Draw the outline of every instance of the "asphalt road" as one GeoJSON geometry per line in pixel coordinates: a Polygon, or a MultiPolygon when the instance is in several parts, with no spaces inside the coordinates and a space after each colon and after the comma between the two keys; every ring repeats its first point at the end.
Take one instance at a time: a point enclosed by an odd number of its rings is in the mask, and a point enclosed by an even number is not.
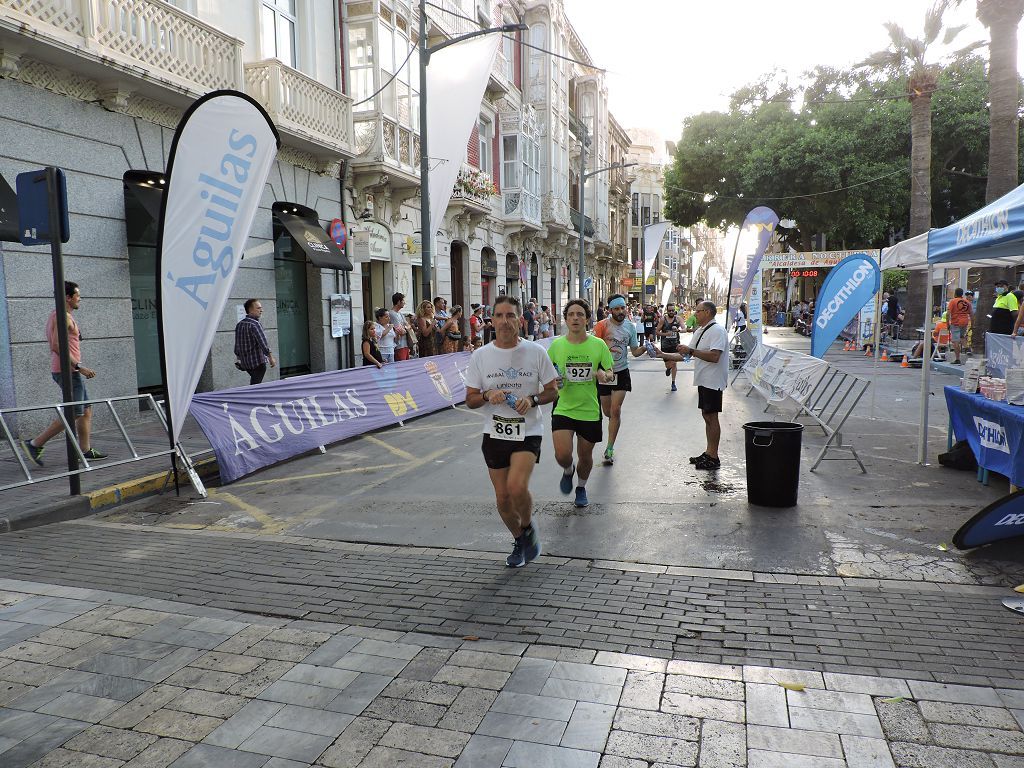
{"type": "MultiPolygon", "coordinates": [[[[742,423],[763,419],[764,400],[741,384],[727,392],[723,421],[722,470],[712,474],[692,470],[686,458],[703,450],[703,429],[688,365],[679,372],[679,392],[670,393],[662,362],[643,358],[632,360],[634,391],[627,397],[614,467],[597,465],[588,484],[591,507],[579,511],[557,490],[559,473],[548,436],[531,484],[545,552],[557,556],[784,573],[882,577],[961,583],[1017,584],[1024,571],[1024,555],[1009,545],[964,554],[945,547],[953,532],[978,509],[1006,492],[1005,483],[987,488],[976,483],[973,474],[916,465],[918,378],[912,372],[850,356],[838,362],[875,383],[844,435],[856,446],[869,470],[864,476],[853,461],[827,461],[814,474],[807,470],[823,439],[819,429],[805,429],[799,506],[781,511],[747,504],[742,423]]],[[[324,539],[505,552],[512,543],[496,515],[492,492],[479,451],[481,416],[461,405],[381,432],[363,436],[261,472],[211,492],[209,499],[162,496],[120,507],[105,515],[106,520],[176,527],[282,534],[324,539]]],[[[946,377],[937,376],[932,387],[931,455],[945,447],[945,413],[940,389],[946,377]]],[[[774,335],[768,341],[797,346],[806,340],[774,335]]]]}

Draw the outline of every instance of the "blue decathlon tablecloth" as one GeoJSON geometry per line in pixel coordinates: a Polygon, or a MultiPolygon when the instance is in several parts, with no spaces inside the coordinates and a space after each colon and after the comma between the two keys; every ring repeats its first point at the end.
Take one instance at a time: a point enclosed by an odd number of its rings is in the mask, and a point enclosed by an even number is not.
{"type": "Polygon", "coordinates": [[[946,386],[944,390],[948,409],[955,436],[959,440],[967,440],[980,466],[1008,477],[1013,485],[1024,486],[1024,406],[1016,406],[986,399],[983,395],[966,393],[954,386],[946,386]]]}

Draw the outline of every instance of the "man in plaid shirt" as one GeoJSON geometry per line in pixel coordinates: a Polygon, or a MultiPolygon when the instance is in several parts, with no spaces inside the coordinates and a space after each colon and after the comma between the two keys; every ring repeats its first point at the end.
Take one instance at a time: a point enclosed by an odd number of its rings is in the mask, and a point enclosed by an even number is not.
{"type": "Polygon", "coordinates": [[[260,323],[262,312],[262,304],[258,299],[249,298],[244,305],[247,315],[236,324],[234,352],[237,359],[235,366],[250,374],[250,385],[261,383],[266,373],[268,360],[271,368],[276,366],[275,358],[270,351],[265,333],[260,323]]]}

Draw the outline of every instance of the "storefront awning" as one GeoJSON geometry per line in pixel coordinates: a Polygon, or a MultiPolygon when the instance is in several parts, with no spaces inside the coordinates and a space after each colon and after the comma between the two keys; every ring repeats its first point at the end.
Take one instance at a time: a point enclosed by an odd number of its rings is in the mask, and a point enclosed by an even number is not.
{"type": "Polygon", "coordinates": [[[277,211],[275,214],[297,244],[305,253],[312,264],[318,268],[351,271],[353,267],[351,261],[316,221],[277,211]]]}

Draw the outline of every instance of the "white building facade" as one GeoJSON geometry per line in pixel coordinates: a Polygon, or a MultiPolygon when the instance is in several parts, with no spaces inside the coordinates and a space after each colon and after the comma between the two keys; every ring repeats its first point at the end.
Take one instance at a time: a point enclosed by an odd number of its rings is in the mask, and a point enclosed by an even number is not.
{"type": "MultiPolygon", "coordinates": [[[[160,382],[155,310],[156,228],[163,177],[173,132],[185,109],[199,96],[221,88],[251,94],[269,113],[281,133],[282,147],[268,181],[246,251],[264,254],[243,262],[199,387],[215,389],[247,383],[247,377],[233,367],[233,332],[239,305],[252,296],[264,304],[263,324],[280,365],[267,378],[336,368],[345,363],[346,350],[330,333],[327,297],[341,288],[334,272],[317,270],[280,226],[276,210],[298,211],[322,225],[342,215],[339,168],[353,156],[351,99],[341,92],[339,58],[340,19],[331,4],[281,0],[243,0],[228,4],[150,0],[40,0],[34,3],[0,0],[0,133],[4,138],[0,172],[12,185],[17,174],[51,165],[64,169],[67,178],[71,236],[64,248],[65,278],[80,284],[84,358],[99,374],[88,383],[91,397],[117,396],[158,389],[160,382]]],[[[0,319],[0,407],[60,401],[60,392],[50,379],[44,324],[54,305],[49,248],[0,243],[0,290],[5,311],[0,319]]]]}

